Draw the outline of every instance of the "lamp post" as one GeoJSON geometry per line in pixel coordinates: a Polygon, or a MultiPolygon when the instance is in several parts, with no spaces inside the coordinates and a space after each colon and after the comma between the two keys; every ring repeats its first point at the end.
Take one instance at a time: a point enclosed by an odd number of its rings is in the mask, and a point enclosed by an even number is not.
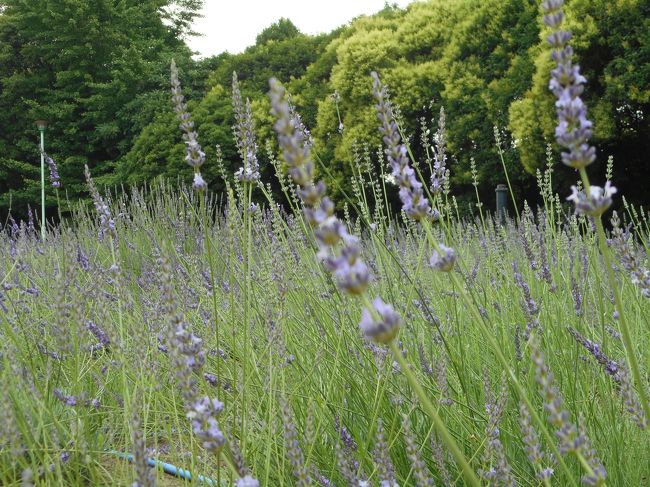
{"type": "Polygon", "coordinates": [[[41,165],[41,236],[43,241],[45,241],[46,224],[45,217],[45,144],[44,134],[47,124],[47,120],[36,120],[35,122],[40,132],[40,143],[41,165]]]}

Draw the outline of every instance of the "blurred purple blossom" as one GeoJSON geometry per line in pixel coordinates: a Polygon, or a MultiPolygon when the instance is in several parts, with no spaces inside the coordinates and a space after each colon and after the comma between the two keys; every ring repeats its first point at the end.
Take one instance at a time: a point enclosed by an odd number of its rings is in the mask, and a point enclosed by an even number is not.
{"type": "Polygon", "coordinates": [[[360,327],[366,338],[370,339],[383,344],[388,344],[394,339],[398,332],[402,321],[400,316],[391,305],[386,303],[379,297],[376,297],[372,302],[372,310],[363,307],[360,327]]]}
{"type": "Polygon", "coordinates": [[[557,98],[556,105],[559,122],[555,131],[557,142],[569,151],[562,153],[562,161],[567,165],[576,169],[583,168],[592,163],[596,157],[594,147],[589,145],[589,140],[592,135],[592,122],[587,119],[587,109],[580,96],[583,92],[586,80],[580,73],[579,66],[572,63],[573,49],[568,43],[571,38],[571,33],[559,30],[564,17],[562,11],[563,1],[557,0],[547,0],[542,3],[545,24],[554,30],[547,38],[553,48],[552,55],[558,66],[552,71],[549,87],[557,98]]]}
{"type": "Polygon", "coordinates": [[[453,269],[456,259],[456,255],[454,249],[446,246],[443,244],[439,244],[439,248],[434,250],[429,262],[430,266],[439,271],[444,272],[449,272],[453,269]]]}
{"type": "Polygon", "coordinates": [[[576,213],[584,214],[596,217],[601,215],[612,205],[612,195],[617,192],[617,188],[613,186],[607,181],[604,188],[592,185],[589,188],[588,194],[584,191],[578,190],[577,186],[571,186],[572,194],[567,199],[567,201],[574,201],[576,213]]]}
{"type": "Polygon", "coordinates": [[[84,172],[87,184],[96,210],[100,220],[98,235],[99,241],[103,241],[105,235],[108,234],[113,239],[117,239],[117,235],[114,220],[108,205],[99,193],[92,179],[89,168],[86,164],[84,167],[84,172]]]}
{"type": "Polygon", "coordinates": [[[181,123],[179,126],[183,133],[183,137],[186,147],[186,155],[185,160],[194,170],[194,174],[193,188],[197,191],[204,191],[207,186],[200,173],[200,169],[205,160],[205,155],[198,141],[198,135],[194,128],[194,123],[192,120],[183,96],[180,83],[178,76],[178,70],[175,62],[172,58],[171,67],[171,84],[172,98],[174,109],[181,123]]]}
{"type": "Polygon", "coordinates": [[[373,80],[373,94],[377,102],[375,106],[380,124],[379,130],[386,145],[385,152],[392,169],[392,175],[400,186],[399,195],[403,205],[403,209],[413,220],[419,220],[431,217],[433,213],[430,204],[423,192],[422,185],[415,176],[415,171],[409,166],[408,152],[406,146],[401,143],[401,137],[393,112],[386,88],[381,82],[377,73],[373,71],[371,75],[373,80]]]}

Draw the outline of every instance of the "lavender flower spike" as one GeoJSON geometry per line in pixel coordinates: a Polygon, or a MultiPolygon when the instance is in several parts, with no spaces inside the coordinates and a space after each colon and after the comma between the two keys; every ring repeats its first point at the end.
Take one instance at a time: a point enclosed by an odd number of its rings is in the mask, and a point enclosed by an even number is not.
{"type": "Polygon", "coordinates": [[[587,110],[586,106],[580,97],[583,91],[586,80],[580,73],[579,66],[572,63],[573,51],[568,42],[572,36],[569,32],[558,30],[564,17],[561,8],[564,2],[560,0],[547,0],[542,3],[545,24],[554,30],[547,39],[553,48],[552,57],[557,63],[557,67],[552,71],[549,87],[557,98],[556,105],[559,122],[555,130],[557,142],[569,151],[562,153],[562,161],[567,165],[576,169],[584,168],[595,160],[595,148],[587,143],[592,135],[592,122],[587,119],[587,110]]]}
{"type": "Polygon", "coordinates": [[[611,244],[617,254],[622,266],[630,275],[632,283],[640,289],[642,295],[646,298],[650,299],[650,270],[644,267],[643,263],[643,259],[635,249],[633,239],[631,233],[621,228],[621,222],[615,210],[611,217],[612,229],[612,237],[611,244]]]}
{"type": "Polygon", "coordinates": [[[531,414],[523,400],[520,404],[520,412],[519,421],[524,445],[524,449],[529,460],[536,468],[537,472],[537,478],[540,480],[550,479],[554,472],[553,468],[549,467],[544,468],[542,463],[544,459],[544,453],[541,449],[538,436],[532,424],[531,414]]]}
{"type": "Polygon", "coordinates": [[[131,437],[133,445],[134,461],[136,475],[136,480],[130,487],[156,487],[155,474],[148,464],[145,440],[143,428],[137,406],[133,412],[131,423],[132,428],[131,437]]]}
{"type": "Polygon", "coordinates": [[[202,441],[202,446],[207,450],[213,452],[218,452],[222,449],[226,442],[226,438],[220,429],[216,418],[220,414],[224,407],[223,403],[214,398],[204,396],[196,399],[193,403],[188,406],[187,418],[191,420],[193,431],[197,438],[202,441]]]}
{"type": "Polygon", "coordinates": [[[396,312],[390,304],[386,304],[379,296],[372,301],[373,310],[369,310],[365,307],[362,311],[362,315],[360,327],[366,337],[382,344],[388,344],[394,339],[398,332],[402,321],[400,315],[396,312]]]}
{"type": "Polygon", "coordinates": [[[191,120],[184,98],[182,94],[180,82],[178,76],[178,70],[174,60],[171,61],[171,87],[174,110],[177,114],[180,121],[179,127],[183,133],[183,139],[186,145],[186,155],[185,160],[193,168],[195,173],[193,187],[197,191],[202,191],[206,189],[207,185],[201,176],[200,169],[205,160],[205,155],[198,141],[198,136],[194,128],[194,124],[191,120]]]}
{"type": "Polygon", "coordinates": [[[58,188],[61,187],[60,179],[56,163],[48,154],[45,154],[45,160],[49,170],[51,183],[54,188],[58,188]]]}
{"type": "Polygon", "coordinates": [[[303,136],[297,128],[288,103],[285,98],[285,90],[277,79],[273,78],[269,81],[272,112],[277,120],[274,127],[278,135],[278,143],[283,153],[284,159],[289,167],[289,172],[296,184],[303,186],[313,182],[314,174],[314,164],[310,156],[310,150],[304,143],[303,136]]]}
{"type": "Polygon", "coordinates": [[[244,476],[239,479],[238,479],[235,485],[237,487],[259,487],[260,485],[258,480],[249,475],[244,476]]]}
{"type": "Polygon", "coordinates": [[[439,271],[444,272],[449,272],[453,269],[456,259],[456,255],[454,249],[446,246],[442,244],[439,244],[439,249],[434,251],[430,260],[430,266],[439,271]]]}
{"type": "Polygon", "coordinates": [[[373,80],[373,94],[377,102],[376,106],[377,116],[380,122],[379,130],[387,147],[385,152],[392,169],[392,173],[400,187],[399,195],[403,205],[403,209],[414,221],[432,217],[433,213],[430,205],[422,190],[422,185],[417,179],[414,171],[409,164],[406,146],[401,143],[401,137],[394,116],[392,107],[387,95],[386,87],[382,85],[377,73],[373,71],[371,75],[373,80]]]}
{"type": "Polygon", "coordinates": [[[244,164],[235,174],[235,177],[241,181],[254,182],[258,181],[260,177],[257,156],[257,145],[255,137],[252,115],[251,105],[248,99],[244,105],[236,72],[233,72],[232,83],[233,101],[233,105],[236,122],[233,128],[237,147],[244,164]]]}
{"type": "Polygon", "coordinates": [[[603,366],[605,372],[613,379],[616,384],[616,391],[623,400],[626,409],[631,416],[633,420],[641,430],[646,430],[648,423],[645,413],[631,384],[629,374],[625,366],[608,357],[602,350],[600,345],[588,339],[570,326],[568,329],[573,338],[589,352],[599,364],[603,366]]]}
{"type": "Polygon", "coordinates": [[[326,195],[326,185],[321,181],[314,183],[314,166],[305,134],[301,131],[299,121],[293,112],[285,96],[285,90],[277,80],[270,79],[270,95],[273,115],[277,118],[275,129],[278,134],[278,141],[285,160],[289,166],[289,171],[295,183],[300,186],[297,193],[304,205],[305,218],[314,229],[314,235],[319,244],[318,257],[323,260],[326,268],[335,275],[340,289],[350,294],[359,295],[366,291],[369,281],[369,273],[366,265],[360,257],[360,249],[356,246],[357,239],[347,233],[346,227],[334,214],[334,205],[326,195]],[[339,256],[331,255],[340,241],[344,246],[339,256]]]}
{"type": "Polygon", "coordinates": [[[285,449],[288,458],[294,475],[297,481],[296,485],[303,487],[311,485],[311,480],[298,439],[298,436],[292,413],[289,405],[285,399],[281,398],[281,407],[283,426],[284,431],[285,449]]]}
{"type": "Polygon", "coordinates": [[[195,172],[192,186],[195,191],[205,191],[207,188],[207,184],[205,180],[203,178],[201,173],[199,172],[195,172]]]}
{"type": "Polygon", "coordinates": [[[113,239],[117,239],[117,235],[115,227],[115,223],[111,213],[109,207],[99,193],[92,179],[88,166],[84,165],[84,172],[87,184],[96,210],[100,219],[100,226],[98,236],[100,242],[103,241],[104,235],[109,234],[113,239]]]}
{"type": "Polygon", "coordinates": [[[438,125],[438,129],[434,137],[435,147],[433,154],[434,157],[433,172],[431,176],[431,189],[434,194],[438,194],[442,192],[445,184],[446,176],[446,162],[447,158],[446,153],[446,120],[444,108],[441,107],[438,125]]]}
{"type": "Polygon", "coordinates": [[[612,195],[617,192],[617,188],[613,186],[607,181],[604,188],[592,185],[589,188],[589,194],[578,190],[575,186],[571,186],[572,194],[567,199],[567,201],[574,201],[576,212],[596,217],[601,215],[612,205],[612,195]]]}
{"type": "Polygon", "coordinates": [[[549,414],[548,420],[556,429],[556,435],[559,440],[559,449],[562,454],[573,453],[577,456],[582,458],[588,466],[588,474],[582,477],[583,482],[587,485],[602,485],[606,477],[606,471],[597,456],[586,433],[582,428],[578,431],[576,425],[570,422],[568,411],[563,408],[563,402],[561,394],[555,385],[553,376],[536,339],[532,339],[530,344],[532,357],[536,374],[536,380],[541,389],[541,394],[544,398],[545,408],[549,414]]]}
{"type": "Polygon", "coordinates": [[[531,340],[531,356],[535,370],[536,380],[541,390],[541,394],[544,399],[544,406],[548,414],[548,421],[557,428],[556,435],[559,440],[559,449],[562,454],[566,454],[570,452],[579,452],[584,444],[584,440],[578,433],[577,426],[569,421],[569,413],[563,407],[563,399],[554,383],[554,378],[536,339],[531,340]]]}

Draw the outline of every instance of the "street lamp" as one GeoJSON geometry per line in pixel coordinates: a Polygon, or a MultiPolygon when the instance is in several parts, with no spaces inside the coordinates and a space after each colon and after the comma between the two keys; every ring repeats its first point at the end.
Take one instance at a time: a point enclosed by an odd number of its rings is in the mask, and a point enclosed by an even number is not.
{"type": "Polygon", "coordinates": [[[45,239],[46,224],[45,219],[45,148],[44,135],[47,124],[47,120],[36,120],[35,123],[40,133],[40,142],[41,164],[41,235],[43,242],[45,239]]]}

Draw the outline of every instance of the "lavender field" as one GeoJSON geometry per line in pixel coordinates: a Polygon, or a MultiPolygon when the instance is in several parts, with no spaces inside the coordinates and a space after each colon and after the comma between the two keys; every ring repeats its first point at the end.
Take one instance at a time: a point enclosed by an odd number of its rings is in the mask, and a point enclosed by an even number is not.
{"type": "MultiPolygon", "coordinates": [[[[270,118],[276,138],[263,149],[257,139],[250,108],[233,74],[234,135],[242,163],[236,174],[227,174],[221,157],[207,159],[184,98],[176,64],[171,64],[171,96],[194,179],[179,187],[163,181],[121,191],[100,188],[86,167],[86,180],[94,205],[73,204],[72,216],[48,227],[44,241],[32,222],[6,222],[0,240],[0,486],[98,485],[375,486],[491,485],[650,486],[650,270],[650,214],[617,194],[610,160],[604,185],[587,168],[598,156],[590,143],[593,128],[581,97],[585,84],[565,30],[560,0],[543,2],[554,68],[549,86],[557,99],[557,151],[547,147],[547,168],[538,176],[540,205],[510,204],[508,214],[494,214],[477,199],[473,218],[461,215],[446,162],[445,112],[440,113],[426,136],[404,134],[380,71],[367,77],[376,108],[376,124],[384,143],[381,160],[362,149],[354,159],[353,191],[334,202],[321,176],[327,172],[281,81],[269,81],[270,118]],[[576,169],[572,195],[553,192],[554,168],[562,163],[576,169]],[[214,194],[202,175],[207,165],[217,165],[227,191],[214,194]],[[262,179],[257,156],[263,151],[272,159],[276,180],[262,179]],[[426,160],[415,160],[407,140],[425,144],[426,160]],[[271,185],[279,185],[288,204],[277,202],[271,185]]],[[[49,160],[54,193],[63,200],[55,161],[49,160]]]]}

